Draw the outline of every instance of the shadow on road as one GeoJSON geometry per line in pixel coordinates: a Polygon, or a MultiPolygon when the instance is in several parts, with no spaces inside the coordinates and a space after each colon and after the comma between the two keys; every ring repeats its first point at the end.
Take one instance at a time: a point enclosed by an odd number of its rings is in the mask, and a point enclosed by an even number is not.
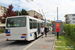
{"type": "Polygon", "coordinates": [[[19,46],[26,45],[27,45],[31,43],[33,41],[14,41],[14,42],[7,44],[10,45],[19,45],[17,46],[21,45],[19,46]]]}
{"type": "Polygon", "coordinates": [[[11,46],[12,45],[19,45],[17,46],[21,45],[19,46],[26,45],[27,45],[31,43],[41,37],[41,36],[36,39],[31,41],[15,41],[11,43],[7,44],[11,46]]]}
{"type": "MultiPolygon", "coordinates": [[[[30,44],[31,43],[35,41],[36,40],[31,40],[33,41],[2,41],[0,44],[0,48],[9,47],[7,46],[12,47],[21,46],[25,46],[30,44]]],[[[37,37],[36,41],[38,39],[37,37]]]]}

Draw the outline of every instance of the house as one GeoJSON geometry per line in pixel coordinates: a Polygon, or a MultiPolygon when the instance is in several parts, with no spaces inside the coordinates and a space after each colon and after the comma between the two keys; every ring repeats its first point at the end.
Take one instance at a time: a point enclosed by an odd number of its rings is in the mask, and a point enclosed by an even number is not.
{"type": "Polygon", "coordinates": [[[65,17],[65,23],[68,24],[75,24],[75,14],[67,14],[63,17],[65,17]]]}
{"type": "Polygon", "coordinates": [[[43,15],[42,15],[34,10],[29,10],[31,11],[27,11],[28,14],[30,14],[28,15],[33,17],[37,16],[37,18],[41,20],[42,18],[43,20],[43,15]]]}
{"type": "Polygon", "coordinates": [[[4,16],[2,15],[7,11],[7,7],[0,5],[0,16],[4,16]]]}

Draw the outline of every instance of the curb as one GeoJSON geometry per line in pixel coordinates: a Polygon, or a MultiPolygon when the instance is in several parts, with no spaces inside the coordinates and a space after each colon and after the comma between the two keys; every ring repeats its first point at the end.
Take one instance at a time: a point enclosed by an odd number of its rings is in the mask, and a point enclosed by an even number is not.
{"type": "Polygon", "coordinates": [[[0,33],[0,35],[5,35],[5,33],[0,33]]]}
{"type": "MultiPolygon", "coordinates": [[[[52,50],[54,50],[55,40],[54,38],[54,42],[53,45],[52,50]]],[[[54,36],[55,36],[55,35],[54,34],[54,36]]]]}

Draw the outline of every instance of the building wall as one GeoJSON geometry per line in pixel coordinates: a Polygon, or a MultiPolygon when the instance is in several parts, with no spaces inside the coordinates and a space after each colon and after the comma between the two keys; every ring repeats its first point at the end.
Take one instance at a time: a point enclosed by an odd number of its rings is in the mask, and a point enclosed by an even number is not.
{"type": "MultiPolygon", "coordinates": [[[[7,11],[7,7],[1,6],[0,4],[0,16],[4,16],[2,15],[7,11]]],[[[1,26],[1,22],[0,20],[0,24],[1,26]]]]}
{"type": "Polygon", "coordinates": [[[30,16],[34,17],[34,11],[27,11],[29,15],[30,16]]]}
{"type": "Polygon", "coordinates": [[[7,8],[3,6],[0,5],[0,16],[4,16],[2,15],[6,12],[7,8]]]}
{"type": "MultiPolygon", "coordinates": [[[[66,16],[70,18],[69,19],[70,23],[68,24],[75,24],[75,14],[69,14],[66,16]]],[[[65,17],[65,22],[67,22],[66,19],[65,17]]]]}
{"type": "Polygon", "coordinates": [[[28,15],[34,17],[35,15],[39,17],[38,19],[41,19],[39,20],[43,19],[43,16],[37,12],[33,10],[29,10],[31,11],[26,11],[30,14],[28,15]]]}

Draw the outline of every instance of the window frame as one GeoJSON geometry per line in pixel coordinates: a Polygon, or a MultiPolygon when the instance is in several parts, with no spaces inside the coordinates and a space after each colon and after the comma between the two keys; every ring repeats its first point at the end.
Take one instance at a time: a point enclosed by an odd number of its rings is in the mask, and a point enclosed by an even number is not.
{"type": "Polygon", "coordinates": [[[33,19],[29,19],[29,27],[30,29],[36,29],[37,28],[37,21],[33,19]],[[35,23],[36,27],[33,27],[33,23],[35,23]],[[32,23],[32,26],[30,27],[30,23],[32,23]],[[30,21],[30,20],[32,20],[30,21]],[[32,27],[32,28],[31,27],[32,27]]]}

